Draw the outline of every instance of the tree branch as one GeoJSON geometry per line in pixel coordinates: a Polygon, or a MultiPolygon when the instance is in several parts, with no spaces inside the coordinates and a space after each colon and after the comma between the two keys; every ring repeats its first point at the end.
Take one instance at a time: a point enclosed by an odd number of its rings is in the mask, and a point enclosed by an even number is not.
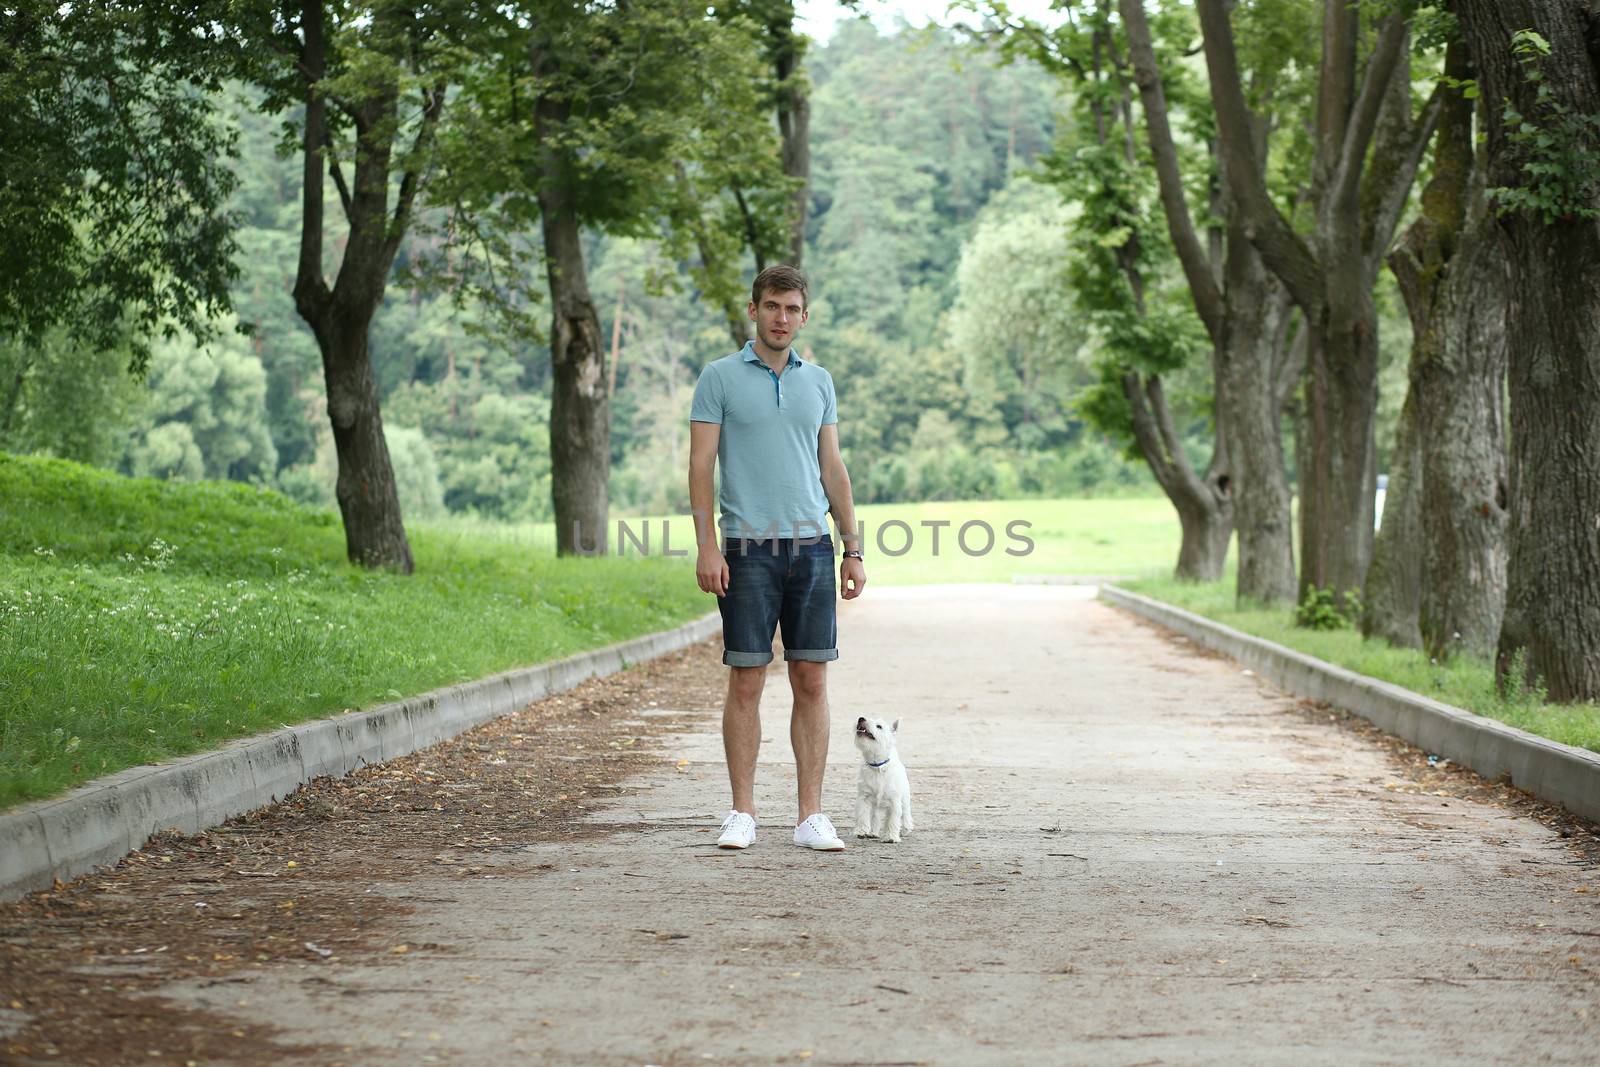
{"type": "MultiPolygon", "coordinates": [[[[1386,252],[1391,244],[1427,147],[1440,121],[1446,93],[1455,91],[1438,85],[1424,106],[1417,121],[1398,126],[1394,137],[1380,139],[1371,173],[1363,180],[1371,186],[1363,189],[1362,247],[1368,266],[1368,275],[1375,279],[1386,252]]],[[[1409,109],[1409,84],[1404,88],[1404,106],[1409,109]]]]}
{"type": "Polygon", "coordinates": [[[1356,203],[1367,152],[1381,112],[1391,77],[1400,61],[1408,33],[1404,14],[1397,11],[1386,20],[1373,53],[1368,61],[1361,90],[1349,122],[1346,126],[1333,176],[1333,212],[1337,215],[1349,211],[1356,203]]]}
{"type": "Polygon", "coordinates": [[[321,162],[321,145],[327,136],[326,101],[317,88],[325,72],[324,14],[321,0],[304,0],[302,7],[303,57],[302,68],[306,73],[306,92],[303,136],[302,199],[302,228],[294,292],[297,309],[312,324],[320,322],[329,299],[329,290],[322,272],[323,218],[323,180],[321,162]]]}
{"type": "Polygon", "coordinates": [[[347,223],[351,220],[351,195],[334,150],[334,145],[330,131],[324,126],[322,142],[327,158],[329,171],[334,181],[340,197],[341,204],[347,223]]]}
{"type": "Polygon", "coordinates": [[[736,181],[731,183],[731,189],[743,220],[747,240],[756,262],[756,270],[758,274],[766,268],[764,251],[761,246],[755,219],[739,185],[736,181]]]}
{"type": "MultiPolygon", "coordinates": [[[[1292,338],[1279,339],[1278,356],[1273,362],[1274,400],[1273,412],[1280,413],[1284,411],[1290,398],[1298,386],[1305,367],[1308,354],[1310,332],[1304,315],[1295,316],[1290,313],[1292,309],[1285,308],[1282,314],[1285,333],[1289,327],[1289,321],[1293,318],[1294,330],[1292,338]]],[[[1279,299],[1287,300],[1286,294],[1279,299]]]]}
{"type": "Polygon", "coordinates": [[[1360,24],[1358,3],[1347,0],[1323,0],[1322,43],[1318,77],[1318,95],[1313,128],[1314,146],[1313,183],[1319,203],[1325,191],[1335,183],[1334,176],[1347,135],[1353,90],[1360,24]]]}
{"type": "Polygon", "coordinates": [[[1180,478],[1169,457],[1163,444],[1163,436],[1156,427],[1154,417],[1149,408],[1141,375],[1137,372],[1130,370],[1122,373],[1121,380],[1124,395],[1129,405],[1135,440],[1158,482],[1170,497],[1179,490],[1180,478]]]}
{"type": "Polygon", "coordinates": [[[1157,428],[1169,459],[1184,480],[1194,480],[1194,474],[1184,451],[1165,397],[1163,385],[1160,376],[1152,375],[1146,383],[1146,392],[1150,399],[1157,428]]]}
{"type": "Polygon", "coordinates": [[[407,155],[406,168],[401,181],[385,251],[385,264],[392,261],[405,234],[413,204],[425,168],[420,162],[431,143],[443,108],[447,84],[444,79],[438,79],[432,88],[424,92],[421,124],[407,155]]]}
{"type": "Polygon", "coordinates": [[[1170,235],[1186,276],[1197,311],[1214,342],[1220,335],[1223,316],[1221,293],[1211,269],[1207,255],[1197,236],[1185,195],[1163,87],[1156,64],[1150,32],[1142,0],[1119,0],[1128,39],[1134,79],[1139,88],[1146,116],[1147,135],[1158,176],[1160,196],[1170,235]]]}
{"type": "Polygon", "coordinates": [[[1269,196],[1253,142],[1251,118],[1242,93],[1236,50],[1224,0],[1195,0],[1202,28],[1221,149],[1230,190],[1244,216],[1246,233],[1274,273],[1278,275],[1307,315],[1315,317],[1324,301],[1320,265],[1311,250],[1295,232],[1269,196]]]}

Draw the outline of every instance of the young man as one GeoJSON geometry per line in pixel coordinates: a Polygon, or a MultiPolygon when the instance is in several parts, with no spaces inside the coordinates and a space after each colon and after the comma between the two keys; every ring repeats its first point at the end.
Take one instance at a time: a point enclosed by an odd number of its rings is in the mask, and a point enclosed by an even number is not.
{"type": "Polygon", "coordinates": [[[835,517],[845,546],[838,579],[845,599],[858,597],[866,584],[849,478],[839,450],[834,385],[826,369],[800,360],[791,346],[808,319],[806,279],[796,267],[767,267],[755,280],[747,312],[757,334],[740,352],[709,363],[698,380],[691,410],[690,497],[698,538],[697,582],[703,591],[716,594],[723,622],[724,662],[731,668],[723,716],[723,732],[733,803],[718,844],[725,848],[746,848],[755,841],[754,777],[761,734],[759,705],[775,629],[781,629],[793,699],[790,733],[796,760],[799,809],[794,844],[826,852],[845,848],[821,806],[821,793],[828,744],[827,663],[837,658],[832,540],[827,535],[827,513],[835,517]],[[721,463],[720,526],[712,521],[713,471],[721,463]]]}

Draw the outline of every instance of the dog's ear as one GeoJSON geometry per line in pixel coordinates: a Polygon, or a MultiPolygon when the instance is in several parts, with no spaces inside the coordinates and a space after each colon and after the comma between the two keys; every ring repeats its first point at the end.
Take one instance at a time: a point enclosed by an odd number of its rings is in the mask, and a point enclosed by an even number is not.
{"type": "Polygon", "coordinates": [[[900,722],[901,721],[898,717],[893,723],[891,727],[891,732],[897,733],[899,728],[900,722]]]}

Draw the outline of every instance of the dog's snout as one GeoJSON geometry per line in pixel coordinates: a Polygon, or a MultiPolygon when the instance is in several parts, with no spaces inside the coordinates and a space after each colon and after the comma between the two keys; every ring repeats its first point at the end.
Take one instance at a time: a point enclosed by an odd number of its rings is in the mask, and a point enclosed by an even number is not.
{"type": "Polygon", "coordinates": [[[862,717],[858,717],[858,725],[865,723],[865,719],[863,715],[862,717]]]}

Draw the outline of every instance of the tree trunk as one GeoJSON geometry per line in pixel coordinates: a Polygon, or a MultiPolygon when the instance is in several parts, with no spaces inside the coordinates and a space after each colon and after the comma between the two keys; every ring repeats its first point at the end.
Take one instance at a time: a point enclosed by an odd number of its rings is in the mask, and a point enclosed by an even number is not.
{"type": "MultiPolygon", "coordinates": [[[[1506,361],[1506,300],[1509,287],[1505,259],[1483,197],[1481,169],[1475,166],[1472,138],[1472,101],[1453,91],[1444,100],[1431,180],[1422,194],[1422,212],[1389,259],[1412,321],[1414,338],[1406,406],[1415,406],[1415,430],[1419,446],[1422,573],[1418,609],[1418,633],[1430,656],[1441,659],[1461,650],[1486,659],[1494,653],[1504,606],[1506,465],[1502,399],[1506,361]]],[[[1473,76],[1464,44],[1452,43],[1447,50],[1445,74],[1459,81],[1473,76]]],[[[1380,560],[1387,548],[1381,532],[1377,552],[1380,560]]]]}
{"type": "Polygon", "coordinates": [[[1505,606],[1507,470],[1503,410],[1507,352],[1506,316],[1509,279],[1493,221],[1484,211],[1465,236],[1442,287],[1435,319],[1419,355],[1422,386],[1421,418],[1425,568],[1420,618],[1423,643],[1432,655],[1441,657],[1458,650],[1487,659],[1494,654],[1505,606]]]}
{"type": "Polygon", "coordinates": [[[1600,699],[1600,299],[1600,227],[1593,221],[1547,226],[1532,219],[1505,219],[1512,273],[1509,317],[1510,519],[1506,601],[1496,660],[1502,676],[1519,652],[1525,653],[1527,681],[1544,685],[1552,702],[1600,699]]]}
{"type": "Polygon", "coordinates": [[[801,67],[805,39],[796,35],[794,29],[794,5],[790,1],[774,4],[774,15],[768,26],[777,85],[777,118],[782,142],[781,155],[783,172],[797,183],[791,194],[789,264],[798,268],[802,263],[809,204],[809,172],[810,168],[809,129],[810,107],[805,76],[801,67]]]}
{"type": "Polygon", "coordinates": [[[1184,581],[1215,581],[1222,576],[1233,528],[1233,504],[1227,475],[1229,450],[1227,440],[1220,430],[1215,437],[1212,462],[1204,476],[1196,476],[1184,453],[1165,399],[1161,378],[1127,371],[1121,377],[1124,394],[1130,406],[1136,444],[1180,518],[1182,538],[1175,576],[1184,581]]]}
{"type": "Polygon", "coordinates": [[[1364,608],[1360,624],[1364,637],[1379,637],[1398,647],[1417,648],[1422,646],[1419,619],[1423,576],[1422,451],[1418,390],[1411,387],[1406,396],[1396,428],[1382,520],[1363,592],[1364,608]]]}
{"type": "Polygon", "coordinates": [[[1526,190],[1555,203],[1552,223],[1514,206],[1498,222],[1509,260],[1508,374],[1511,433],[1509,535],[1506,605],[1496,657],[1502,683],[1516,660],[1524,660],[1526,683],[1543,685],[1553,702],[1600,699],[1600,369],[1600,220],[1593,215],[1600,203],[1592,174],[1566,174],[1566,191],[1526,168],[1540,149],[1508,140],[1501,100],[1568,154],[1600,149],[1600,136],[1569,117],[1600,114],[1600,45],[1593,5],[1584,0],[1458,0],[1456,8],[1486,102],[1489,185],[1526,190]],[[1520,56],[1511,51],[1514,33],[1533,29],[1549,46],[1548,55],[1520,56]]]}
{"type": "Polygon", "coordinates": [[[1341,605],[1347,593],[1361,590],[1372,554],[1376,465],[1374,426],[1376,403],[1378,352],[1375,308],[1369,291],[1346,292],[1340,293],[1354,305],[1338,326],[1326,323],[1311,333],[1309,352],[1307,467],[1300,469],[1301,596],[1311,587],[1330,588],[1341,605]]]}
{"type": "Polygon", "coordinates": [[[1200,582],[1216,581],[1222,577],[1233,528],[1232,515],[1224,494],[1214,491],[1192,499],[1176,498],[1172,501],[1179,515],[1182,536],[1175,576],[1181,580],[1200,582]]]}
{"type": "MultiPolygon", "coordinates": [[[[1219,288],[1212,260],[1202,247],[1189,210],[1168,115],[1168,108],[1142,0],[1119,0],[1135,79],[1146,114],[1146,131],[1157,173],[1164,216],[1198,313],[1212,340],[1219,443],[1225,440],[1227,463],[1217,485],[1232,500],[1239,547],[1237,598],[1270,603],[1295,595],[1290,496],[1281,442],[1283,321],[1290,310],[1282,287],[1265,267],[1232,197],[1219,195],[1212,209],[1229,220],[1219,288]]],[[[1257,123],[1255,133],[1265,140],[1265,124],[1257,123]]],[[[1186,547],[1190,520],[1184,519],[1186,547]]]]}
{"type": "MultiPolygon", "coordinates": [[[[14,374],[12,383],[8,389],[3,415],[0,419],[0,443],[4,442],[11,429],[13,420],[18,409],[23,388],[26,383],[28,371],[31,367],[34,357],[31,353],[22,360],[14,374]]],[[[31,350],[33,345],[26,346],[31,350]]]]}
{"type": "Polygon", "coordinates": [[[1217,347],[1216,399],[1219,419],[1226,429],[1232,478],[1230,484],[1238,536],[1236,601],[1270,604],[1294,600],[1295,572],[1292,539],[1291,498],[1281,434],[1284,323],[1291,311],[1282,289],[1245,236],[1242,222],[1235,214],[1228,227],[1223,316],[1217,347]]]}
{"type": "Polygon", "coordinates": [[[346,533],[348,559],[369,567],[390,567],[409,574],[415,568],[403,524],[396,482],[384,432],[377,386],[368,351],[370,316],[351,315],[314,328],[323,357],[328,409],[338,461],[336,495],[346,533]]]}
{"type": "Polygon", "coordinates": [[[558,555],[606,553],[610,452],[610,411],[606,383],[605,353],[597,311],[589,293],[577,216],[559,176],[542,187],[539,197],[553,315],[550,339],[552,370],[550,437],[553,500],[558,555]]]}
{"type": "MultiPolygon", "coordinates": [[[[336,494],[346,534],[348,559],[359,565],[413,573],[414,562],[403,525],[398,493],[384,433],[368,346],[370,322],[383,297],[389,271],[405,229],[421,175],[409,170],[402,179],[392,218],[389,209],[390,167],[397,120],[399,89],[395,81],[367,88],[365,97],[351,105],[357,133],[354,189],[348,188],[331,152],[322,82],[326,67],[325,16],[321,0],[307,0],[302,9],[302,68],[306,83],[303,149],[302,232],[294,294],[297,311],[311,327],[323,359],[328,408],[338,459],[336,494]],[[331,289],[322,274],[324,164],[334,176],[349,225],[340,268],[331,289]]],[[[442,85],[429,94],[412,150],[414,155],[429,143],[444,101],[442,85]]]]}

